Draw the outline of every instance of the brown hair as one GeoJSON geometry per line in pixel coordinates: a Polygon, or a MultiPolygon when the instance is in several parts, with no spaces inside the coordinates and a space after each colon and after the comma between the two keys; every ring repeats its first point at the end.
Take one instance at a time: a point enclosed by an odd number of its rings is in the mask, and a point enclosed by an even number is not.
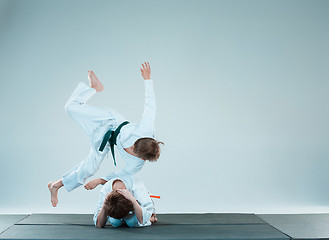
{"type": "Polygon", "coordinates": [[[159,158],[160,154],[160,144],[165,144],[162,142],[156,141],[155,139],[151,138],[139,138],[134,144],[134,151],[138,156],[139,157],[145,160],[154,161],[155,161],[159,158]]]}
{"type": "Polygon", "coordinates": [[[107,204],[109,205],[108,214],[111,217],[117,219],[121,219],[126,216],[127,216],[130,211],[133,211],[133,204],[130,200],[126,199],[123,195],[116,191],[112,191],[107,198],[107,204]]]}

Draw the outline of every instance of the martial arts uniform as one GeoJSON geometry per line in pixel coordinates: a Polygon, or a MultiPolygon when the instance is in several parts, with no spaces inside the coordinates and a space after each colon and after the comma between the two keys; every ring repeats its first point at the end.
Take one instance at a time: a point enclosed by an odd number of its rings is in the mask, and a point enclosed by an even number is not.
{"type": "Polygon", "coordinates": [[[108,179],[108,182],[104,184],[103,188],[101,190],[99,200],[93,218],[95,226],[97,222],[97,217],[103,205],[106,195],[112,191],[112,185],[115,180],[119,180],[123,181],[125,185],[127,190],[130,191],[135,198],[138,202],[142,210],[143,220],[140,224],[135,214],[131,212],[126,216],[122,219],[116,219],[108,216],[108,222],[110,222],[113,227],[117,227],[121,226],[125,223],[130,227],[137,227],[150,226],[151,222],[149,221],[151,216],[155,211],[154,205],[149,195],[149,193],[142,181],[134,176],[129,175],[122,173],[115,174],[114,173],[110,175],[114,176],[112,179],[108,179]]]}
{"type": "MultiPolygon", "coordinates": [[[[76,165],[68,172],[63,177],[62,181],[66,190],[71,191],[84,184],[85,180],[93,175],[98,170],[100,165],[104,158],[108,153],[110,148],[108,143],[102,152],[98,150],[105,134],[108,130],[114,130],[127,119],[115,110],[107,107],[99,107],[86,104],[89,98],[95,94],[96,90],[88,86],[84,83],[80,82],[72,94],[65,106],[65,110],[70,117],[80,125],[87,134],[91,143],[91,147],[89,155],[81,162],[76,165]]],[[[120,154],[126,163],[125,168],[121,170],[121,173],[133,175],[141,169],[145,163],[145,161],[137,157],[128,154],[124,149],[132,146],[137,139],[145,137],[154,137],[154,123],[156,112],[155,98],[153,88],[153,80],[143,80],[145,87],[145,99],[144,112],[141,120],[139,124],[134,123],[130,123],[122,127],[121,131],[117,138],[117,144],[116,148],[119,150],[120,154]]],[[[110,174],[109,178],[112,178],[110,174]]]]}

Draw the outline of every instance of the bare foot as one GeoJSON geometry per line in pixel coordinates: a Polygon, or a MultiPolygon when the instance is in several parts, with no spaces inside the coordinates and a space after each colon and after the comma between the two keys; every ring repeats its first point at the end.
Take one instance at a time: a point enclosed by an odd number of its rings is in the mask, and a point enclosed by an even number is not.
{"type": "Polygon", "coordinates": [[[52,206],[55,207],[56,207],[58,202],[57,193],[59,188],[63,186],[62,180],[57,180],[59,181],[54,181],[49,183],[48,186],[49,190],[51,194],[51,198],[52,206]]]}
{"type": "Polygon", "coordinates": [[[153,223],[157,222],[159,220],[156,218],[156,214],[153,213],[150,219],[150,222],[153,223]]]}
{"type": "Polygon", "coordinates": [[[102,84],[98,79],[94,73],[93,71],[88,71],[88,77],[90,84],[91,88],[93,88],[98,92],[102,91],[104,88],[102,84]]]}

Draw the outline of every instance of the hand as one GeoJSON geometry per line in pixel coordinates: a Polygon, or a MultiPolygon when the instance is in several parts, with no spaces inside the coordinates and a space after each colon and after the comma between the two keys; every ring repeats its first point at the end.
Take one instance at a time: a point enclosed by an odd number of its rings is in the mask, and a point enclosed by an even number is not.
{"type": "Polygon", "coordinates": [[[145,81],[146,80],[151,79],[151,70],[150,66],[148,62],[143,62],[145,63],[141,65],[144,67],[140,69],[141,71],[141,73],[145,81]]]}
{"type": "Polygon", "coordinates": [[[100,183],[99,179],[95,179],[88,182],[88,183],[84,185],[85,189],[90,190],[91,190],[97,187],[100,183]]]}
{"type": "Polygon", "coordinates": [[[109,196],[111,192],[109,192],[105,197],[103,204],[103,207],[109,207],[110,203],[109,198],[109,196]]]}
{"type": "Polygon", "coordinates": [[[134,197],[131,192],[126,189],[118,189],[117,191],[121,194],[127,199],[133,202],[136,200],[134,197]]]}

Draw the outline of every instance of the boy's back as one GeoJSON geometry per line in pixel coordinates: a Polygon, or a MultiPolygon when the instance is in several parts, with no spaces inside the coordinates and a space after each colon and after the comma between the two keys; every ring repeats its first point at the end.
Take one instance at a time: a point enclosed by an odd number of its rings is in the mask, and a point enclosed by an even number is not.
{"type": "Polygon", "coordinates": [[[143,222],[139,223],[133,213],[131,213],[127,216],[122,219],[116,219],[109,217],[107,218],[113,226],[117,226],[117,224],[113,224],[111,223],[121,221],[122,225],[125,221],[130,227],[138,227],[147,226],[151,225],[150,219],[155,210],[153,202],[150,197],[149,193],[141,179],[137,177],[126,174],[118,173],[120,174],[112,173],[113,178],[106,182],[100,192],[99,200],[96,207],[93,218],[95,226],[96,226],[98,214],[100,211],[108,194],[113,191],[112,187],[114,182],[118,180],[122,181],[125,185],[127,190],[132,194],[139,204],[142,210],[143,222]],[[134,223],[130,223],[132,218],[135,219],[134,223]]]}

